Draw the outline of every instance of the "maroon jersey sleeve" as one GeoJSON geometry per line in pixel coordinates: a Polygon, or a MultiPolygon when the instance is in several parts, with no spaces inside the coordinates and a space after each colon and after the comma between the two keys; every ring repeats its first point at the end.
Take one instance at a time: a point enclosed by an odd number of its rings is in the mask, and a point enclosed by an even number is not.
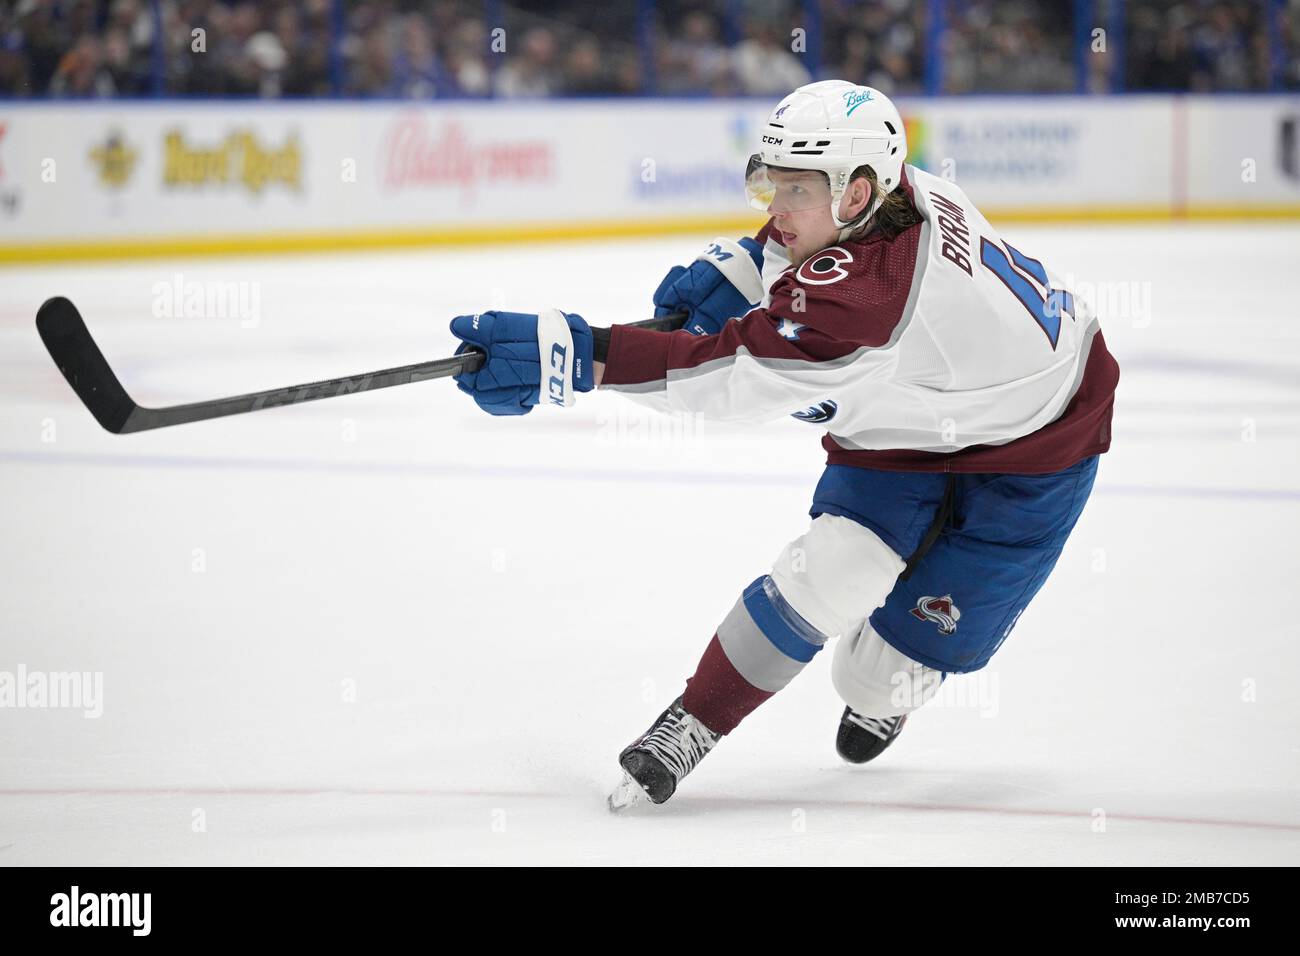
{"type": "MultiPolygon", "coordinates": [[[[768,367],[777,369],[781,360],[823,363],[842,358],[862,348],[879,349],[890,344],[907,302],[915,264],[919,230],[912,229],[887,242],[878,238],[829,247],[778,278],[770,290],[770,304],[726,325],[716,336],[695,336],[685,332],[664,333],[614,326],[602,386],[641,385],[669,380],[675,372],[698,369],[742,355],[769,361],[768,367]]],[[[726,384],[726,378],[718,377],[718,386],[726,384]]]]}

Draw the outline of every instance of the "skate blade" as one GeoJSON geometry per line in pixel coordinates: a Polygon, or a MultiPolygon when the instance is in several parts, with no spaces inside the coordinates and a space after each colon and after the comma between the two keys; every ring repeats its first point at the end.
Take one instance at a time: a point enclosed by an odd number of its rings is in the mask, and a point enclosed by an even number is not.
{"type": "Polygon", "coordinates": [[[624,772],[619,783],[608,796],[608,802],[609,810],[613,813],[621,813],[643,804],[648,804],[652,802],[642,787],[628,774],[624,772]]]}

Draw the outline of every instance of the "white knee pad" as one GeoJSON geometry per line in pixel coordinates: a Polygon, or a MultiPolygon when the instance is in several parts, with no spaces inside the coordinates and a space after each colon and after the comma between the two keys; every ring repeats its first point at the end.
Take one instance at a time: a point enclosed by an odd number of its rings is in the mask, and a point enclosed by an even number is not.
{"type": "Polygon", "coordinates": [[[813,520],[807,532],[786,546],[771,571],[771,576],[781,594],[794,610],[827,638],[855,635],[867,617],[884,602],[906,563],[870,529],[843,516],[823,514],[813,520]]]}
{"type": "Polygon", "coordinates": [[[943,677],[942,672],[914,661],[885,642],[865,621],[857,634],[841,638],[836,647],[832,667],[832,681],[839,696],[855,711],[865,716],[882,717],[903,714],[919,708],[938,693],[943,677]]]}

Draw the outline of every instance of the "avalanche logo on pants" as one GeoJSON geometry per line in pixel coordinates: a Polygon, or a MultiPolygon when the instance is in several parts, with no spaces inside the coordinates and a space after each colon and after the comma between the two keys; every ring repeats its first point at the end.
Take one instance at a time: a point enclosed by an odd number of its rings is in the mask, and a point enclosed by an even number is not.
{"type": "Polygon", "coordinates": [[[924,596],[919,599],[915,608],[911,609],[911,614],[921,621],[931,620],[937,624],[941,635],[952,635],[955,631],[962,612],[953,604],[951,594],[943,597],[924,596]]]}

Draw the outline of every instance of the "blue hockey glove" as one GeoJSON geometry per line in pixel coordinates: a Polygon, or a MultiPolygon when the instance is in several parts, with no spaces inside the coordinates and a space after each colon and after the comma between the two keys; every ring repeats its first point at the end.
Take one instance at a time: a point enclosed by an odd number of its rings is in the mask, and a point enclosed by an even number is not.
{"type": "Polygon", "coordinates": [[[593,340],[588,324],[579,316],[551,309],[539,315],[493,311],[453,318],[450,331],[463,341],[455,355],[476,348],[486,353],[486,360],[479,370],[454,376],[459,388],[472,396],[478,405],[492,415],[523,415],[539,404],[573,405],[576,393],[594,389],[593,340]]]}
{"type": "Polygon", "coordinates": [[[739,242],[719,237],[709,245],[689,267],[673,266],[653,295],[656,317],[679,311],[688,311],[689,317],[684,327],[696,335],[715,335],[730,318],[743,316],[763,298],[761,271],[763,255],[761,246],[752,238],[743,238],[739,242]]]}

